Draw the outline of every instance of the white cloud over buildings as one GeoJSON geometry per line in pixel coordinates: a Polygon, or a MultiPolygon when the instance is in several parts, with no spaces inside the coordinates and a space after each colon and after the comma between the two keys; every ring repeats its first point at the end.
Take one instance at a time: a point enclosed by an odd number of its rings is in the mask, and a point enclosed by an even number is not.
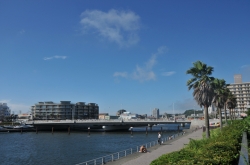
{"type": "Polygon", "coordinates": [[[54,56],[50,57],[45,57],[44,60],[48,60],[57,59],[66,59],[68,57],[66,56],[54,56]]]}
{"type": "Polygon", "coordinates": [[[107,39],[112,42],[116,43],[120,46],[129,46],[137,44],[139,41],[139,37],[137,33],[137,32],[140,28],[140,17],[133,12],[132,11],[128,11],[116,10],[112,9],[107,12],[105,12],[98,10],[88,10],[84,11],[81,15],[81,19],[80,24],[81,24],[83,28],[83,32],[85,33],[90,31],[96,33],[100,36],[107,39]]]}
{"type": "MultiPolygon", "coordinates": [[[[165,53],[167,51],[167,47],[165,46],[161,46],[163,47],[159,47],[156,53],[152,54],[152,55],[148,61],[143,65],[136,65],[136,66],[133,72],[130,73],[126,72],[116,72],[112,75],[115,77],[120,77],[133,79],[141,82],[153,80],[156,80],[156,74],[153,70],[154,67],[157,63],[157,57],[161,54],[165,53]]],[[[169,76],[175,73],[174,71],[170,72],[168,72],[164,73],[169,75],[167,76],[169,76]]]]}
{"type": "Polygon", "coordinates": [[[30,112],[30,106],[27,105],[14,103],[10,100],[4,99],[5,100],[0,100],[0,103],[7,103],[7,105],[10,109],[12,114],[12,112],[16,112],[14,113],[17,114],[21,112],[23,113],[27,113],[30,112]]]}
{"type": "Polygon", "coordinates": [[[176,73],[175,71],[170,71],[168,72],[164,72],[163,71],[162,76],[170,76],[176,73]]]}

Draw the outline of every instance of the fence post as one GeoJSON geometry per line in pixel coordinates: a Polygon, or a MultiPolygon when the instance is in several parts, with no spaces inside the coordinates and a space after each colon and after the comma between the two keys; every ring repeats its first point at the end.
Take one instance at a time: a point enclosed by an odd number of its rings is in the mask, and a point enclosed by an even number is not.
{"type": "Polygon", "coordinates": [[[105,162],[105,157],[102,157],[102,165],[103,165],[107,162],[105,162]]]}
{"type": "Polygon", "coordinates": [[[112,155],[112,163],[113,161],[113,153],[112,155]]]}
{"type": "Polygon", "coordinates": [[[119,158],[119,151],[118,153],[118,160],[119,158]]]}
{"type": "Polygon", "coordinates": [[[125,158],[126,156],[126,149],[125,151],[125,158]]]}
{"type": "Polygon", "coordinates": [[[131,154],[133,153],[132,149],[133,150],[131,147],[131,154]]]}

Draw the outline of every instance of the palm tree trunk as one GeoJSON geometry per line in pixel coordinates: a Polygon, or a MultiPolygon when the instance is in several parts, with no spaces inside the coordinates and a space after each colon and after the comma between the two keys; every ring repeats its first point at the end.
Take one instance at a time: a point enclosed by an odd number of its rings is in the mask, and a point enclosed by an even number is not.
{"type": "Polygon", "coordinates": [[[229,117],[231,121],[232,124],[232,112],[230,108],[229,111],[229,117]]]}
{"type": "Polygon", "coordinates": [[[206,138],[210,138],[209,124],[208,110],[208,107],[206,106],[204,106],[204,113],[205,111],[204,116],[205,120],[206,134],[206,138]]]}
{"type": "Polygon", "coordinates": [[[221,108],[219,108],[220,121],[220,129],[222,132],[222,117],[221,108]]]}
{"type": "Polygon", "coordinates": [[[227,125],[227,115],[226,108],[226,104],[224,104],[224,108],[225,116],[225,125],[227,125]]]}

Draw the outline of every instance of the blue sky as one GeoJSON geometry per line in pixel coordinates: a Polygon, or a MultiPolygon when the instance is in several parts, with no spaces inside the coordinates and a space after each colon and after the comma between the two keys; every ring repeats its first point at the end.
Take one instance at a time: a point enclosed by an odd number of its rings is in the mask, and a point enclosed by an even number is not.
{"type": "Polygon", "coordinates": [[[30,106],[40,101],[52,101],[57,102],[67,100],[74,102],[98,103],[101,112],[107,112],[113,114],[118,110],[122,108],[134,113],[143,114],[150,114],[153,108],[159,108],[161,113],[183,112],[187,109],[195,108],[199,109],[186,85],[187,80],[191,77],[185,73],[195,61],[199,60],[214,68],[213,77],[225,79],[227,83],[233,83],[233,74],[242,74],[243,82],[250,82],[250,0],[236,1],[225,0],[220,1],[180,0],[175,1],[165,0],[154,1],[142,0],[135,1],[129,0],[110,0],[104,1],[76,0],[70,1],[60,0],[25,0],[2,1],[0,3],[0,73],[1,77],[0,86],[0,102],[6,102],[14,113],[29,112],[30,106]]]}

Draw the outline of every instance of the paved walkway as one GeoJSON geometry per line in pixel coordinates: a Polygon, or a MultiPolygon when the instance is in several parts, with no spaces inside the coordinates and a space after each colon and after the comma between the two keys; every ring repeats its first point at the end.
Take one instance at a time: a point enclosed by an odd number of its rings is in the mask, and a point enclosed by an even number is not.
{"type": "Polygon", "coordinates": [[[164,154],[169,153],[180,150],[181,149],[187,144],[189,143],[190,139],[201,139],[202,137],[202,129],[198,129],[197,131],[188,133],[182,136],[178,137],[174,140],[168,141],[161,145],[159,145],[152,147],[147,150],[150,152],[146,153],[135,153],[124,158],[117,160],[113,162],[108,162],[107,165],[149,165],[151,162],[159,157],[164,154]]]}

